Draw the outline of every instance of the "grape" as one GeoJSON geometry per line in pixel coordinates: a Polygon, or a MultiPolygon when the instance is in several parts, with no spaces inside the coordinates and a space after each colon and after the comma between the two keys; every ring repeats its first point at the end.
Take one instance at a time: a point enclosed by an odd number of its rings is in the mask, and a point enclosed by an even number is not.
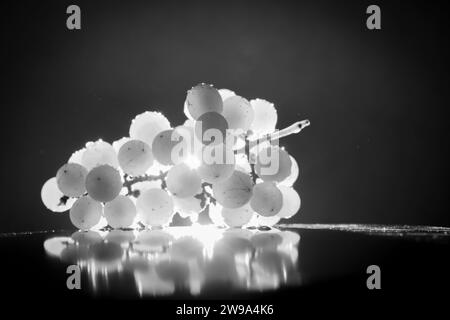
{"type": "Polygon", "coordinates": [[[207,112],[222,112],[223,108],[223,102],[221,97],[217,89],[210,85],[204,84],[199,84],[187,92],[186,102],[189,113],[193,119],[198,119],[202,115],[207,112]]]}
{"type": "Polygon", "coordinates": [[[118,196],[121,191],[122,187],[122,182],[121,177],[118,171],[112,167],[108,165],[101,165],[91,170],[88,174],[86,178],[86,188],[89,195],[95,200],[103,202],[108,202],[114,199],[118,196]]]}
{"type": "Polygon", "coordinates": [[[143,223],[147,225],[154,226],[161,226],[169,223],[171,219],[174,210],[174,206],[172,198],[165,190],[155,188],[144,191],[138,198],[136,205],[141,219],[143,223]]]}
{"type": "Polygon", "coordinates": [[[166,178],[167,188],[173,195],[180,198],[184,198],[193,196],[198,192],[201,187],[201,180],[199,176],[195,170],[191,169],[185,164],[181,163],[171,168],[168,173],[166,178]]]}
{"type": "Polygon", "coordinates": [[[277,215],[278,217],[283,218],[289,218],[296,214],[299,210],[300,209],[301,201],[300,197],[296,191],[293,188],[284,186],[278,186],[278,187],[282,194],[283,198],[283,205],[280,211],[277,215]]]}
{"type": "Polygon", "coordinates": [[[227,208],[238,208],[243,206],[248,203],[252,195],[253,184],[252,180],[250,176],[242,172],[235,170],[229,178],[223,181],[213,184],[213,193],[216,200],[223,206],[227,208]]]}
{"type": "Polygon", "coordinates": [[[291,172],[288,177],[281,181],[279,184],[282,185],[289,187],[292,187],[298,178],[299,174],[299,169],[298,164],[294,157],[290,156],[291,162],[292,163],[291,168],[291,172]]]}
{"type": "Polygon", "coordinates": [[[169,129],[171,130],[166,130],[158,133],[152,143],[152,151],[155,158],[160,164],[165,165],[173,165],[174,163],[172,156],[173,149],[184,139],[180,134],[173,129],[169,129]]]}
{"type": "Polygon", "coordinates": [[[78,228],[82,230],[87,230],[91,228],[97,224],[100,220],[102,213],[102,207],[101,203],[96,201],[88,196],[83,196],[77,200],[73,205],[70,211],[70,219],[73,225],[78,228]]]}
{"type": "Polygon", "coordinates": [[[226,142],[226,137],[228,126],[227,120],[220,114],[216,112],[207,112],[199,117],[195,124],[195,134],[198,139],[204,144],[218,144],[226,142]]]}
{"type": "Polygon", "coordinates": [[[273,104],[265,100],[261,99],[255,99],[250,101],[251,106],[253,107],[254,113],[254,117],[253,121],[251,125],[251,130],[258,136],[262,136],[262,135],[271,133],[275,131],[277,120],[277,112],[273,104]]]}
{"type": "Polygon", "coordinates": [[[85,182],[87,174],[87,170],[82,166],[78,164],[74,163],[67,163],[62,166],[57,172],[56,177],[58,187],[63,194],[69,197],[78,197],[84,194],[86,190],[85,186],[85,182]]]}
{"type": "Polygon", "coordinates": [[[86,150],[86,148],[82,148],[82,149],[75,151],[71,156],[67,162],[70,163],[76,163],[82,165],[82,159],[83,155],[86,150]]]}
{"type": "Polygon", "coordinates": [[[249,204],[247,204],[243,206],[235,209],[225,208],[222,209],[222,215],[224,219],[225,224],[226,224],[230,227],[240,227],[248,223],[251,219],[254,213],[252,209],[249,204]]]}
{"type": "Polygon", "coordinates": [[[155,137],[162,131],[167,130],[171,128],[170,123],[165,116],[158,112],[151,112],[147,111],[143,113],[138,115],[133,119],[131,124],[129,133],[131,138],[143,141],[151,146],[155,137]]]}
{"type": "Polygon", "coordinates": [[[239,96],[232,96],[224,101],[223,111],[223,115],[227,121],[230,129],[241,129],[245,132],[249,129],[252,122],[254,118],[254,112],[252,107],[248,101],[244,98],[239,96]]]}
{"type": "Polygon", "coordinates": [[[233,174],[235,166],[234,164],[210,164],[210,165],[203,163],[198,169],[199,176],[205,181],[209,183],[215,183],[226,180],[233,174]]]}
{"type": "Polygon", "coordinates": [[[64,203],[61,202],[61,198],[65,196],[58,187],[56,176],[46,181],[43,186],[41,190],[41,198],[44,205],[50,210],[54,212],[63,212],[69,210],[72,206],[76,199],[70,198],[64,203]]]}
{"type": "Polygon", "coordinates": [[[185,218],[199,213],[204,209],[201,205],[201,199],[200,199],[193,196],[191,197],[181,198],[177,197],[173,197],[174,205],[175,209],[180,215],[180,216],[185,218]]]}
{"type": "Polygon", "coordinates": [[[128,137],[123,137],[117,140],[113,141],[112,145],[116,153],[117,154],[118,154],[121,147],[126,143],[132,139],[128,137]]]}
{"type": "Polygon", "coordinates": [[[200,178],[207,182],[212,183],[216,183],[227,179],[231,176],[234,171],[235,165],[235,157],[232,149],[222,144],[223,145],[205,146],[203,150],[202,163],[197,170],[199,174],[200,178]]]}
{"type": "Polygon", "coordinates": [[[127,196],[119,195],[112,201],[105,204],[104,211],[104,215],[109,225],[114,228],[125,228],[131,226],[136,215],[136,208],[133,202],[127,196]]]}
{"type": "Polygon", "coordinates": [[[228,89],[223,88],[225,89],[219,89],[218,91],[222,99],[222,101],[224,101],[228,98],[236,95],[237,94],[233,91],[228,89]]]}
{"type": "Polygon", "coordinates": [[[279,182],[285,179],[290,175],[291,171],[292,163],[291,158],[287,152],[277,146],[272,146],[269,148],[263,149],[258,155],[256,161],[255,170],[259,177],[265,181],[275,181],[279,182]]]}
{"type": "Polygon", "coordinates": [[[264,182],[255,185],[253,189],[253,195],[250,201],[250,204],[253,210],[259,214],[268,217],[276,215],[281,209],[283,202],[283,197],[281,192],[274,183],[270,182],[264,182]]]}
{"type": "Polygon", "coordinates": [[[120,149],[118,155],[118,160],[120,165],[124,172],[130,175],[135,176],[144,175],[147,170],[153,163],[153,157],[152,152],[149,146],[145,142],[138,140],[130,140],[123,145],[120,149]]]}
{"type": "Polygon", "coordinates": [[[86,149],[82,156],[82,164],[88,171],[100,165],[109,165],[117,169],[118,165],[117,155],[113,147],[108,143],[102,140],[99,140],[95,142],[88,142],[86,145],[86,149]]]}

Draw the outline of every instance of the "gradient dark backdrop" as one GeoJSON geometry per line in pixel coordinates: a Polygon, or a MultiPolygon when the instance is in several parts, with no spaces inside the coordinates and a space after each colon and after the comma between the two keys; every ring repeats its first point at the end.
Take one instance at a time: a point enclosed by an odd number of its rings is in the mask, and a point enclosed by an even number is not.
{"type": "Polygon", "coordinates": [[[229,88],[248,98],[260,97],[276,103],[280,129],[296,120],[309,118],[313,125],[299,135],[286,138],[283,143],[300,164],[301,175],[296,186],[302,198],[302,209],[294,221],[308,223],[380,223],[450,225],[447,211],[448,181],[448,135],[446,110],[448,102],[448,39],[447,14],[441,2],[433,2],[375,1],[382,9],[382,31],[370,31],[365,28],[367,1],[145,1],[132,3],[124,1],[19,1],[2,6],[2,92],[2,202],[0,218],[0,231],[19,231],[71,227],[68,215],[48,212],[40,201],[40,187],[86,141],[101,138],[110,142],[127,134],[131,118],[145,110],[162,110],[174,125],[184,122],[182,106],[187,89],[199,82],[213,83],[217,88],[229,88]],[[82,31],[66,30],[66,6],[77,3],[82,9],[82,31]]]}

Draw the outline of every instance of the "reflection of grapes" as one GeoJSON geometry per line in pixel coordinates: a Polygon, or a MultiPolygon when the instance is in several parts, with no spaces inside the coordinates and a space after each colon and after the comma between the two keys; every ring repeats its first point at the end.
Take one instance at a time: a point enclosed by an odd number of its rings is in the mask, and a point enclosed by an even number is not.
{"type": "Polygon", "coordinates": [[[47,208],[55,212],[62,212],[71,208],[70,219],[76,227],[84,230],[100,224],[102,212],[111,228],[124,228],[141,224],[152,227],[166,226],[171,222],[175,211],[195,222],[204,208],[215,225],[234,227],[274,225],[282,218],[290,218],[300,209],[300,197],[292,187],[299,175],[298,165],[294,158],[276,144],[279,139],[290,134],[297,133],[309,124],[307,120],[296,123],[278,132],[274,132],[277,120],[277,112],[273,104],[263,99],[248,100],[228,89],[217,90],[210,84],[199,84],[188,91],[184,106],[184,112],[188,119],[180,125],[172,127],[167,118],[159,112],[145,112],[132,119],[128,136],[116,140],[111,144],[102,140],[87,143],[85,147],[73,153],[66,164],[59,169],[55,177],[48,180],[41,190],[42,201],[47,208]]]}

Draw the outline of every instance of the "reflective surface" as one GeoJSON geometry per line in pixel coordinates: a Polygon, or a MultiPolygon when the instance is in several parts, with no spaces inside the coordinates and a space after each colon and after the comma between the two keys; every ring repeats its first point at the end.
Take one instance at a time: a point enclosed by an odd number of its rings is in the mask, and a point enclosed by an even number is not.
{"type": "Polygon", "coordinates": [[[448,256],[450,245],[450,229],[442,227],[339,224],[334,225],[312,224],[290,224],[267,230],[216,229],[204,226],[171,228],[164,230],[89,232],[58,231],[0,234],[0,273],[2,289],[10,299],[41,301],[72,301],[76,299],[155,299],[160,300],[261,299],[275,303],[281,303],[290,310],[296,307],[297,301],[312,302],[345,300],[364,301],[372,305],[377,297],[381,302],[398,301],[397,297],[437,300],[446,297],[439,292],[450,287],[450,263],[448,256]],[[374,264],[380,266],[382,295],[367,290],[367,267],[374,264]],[[80,265],[81,274],[81,290],[67,289],[67,267],[74,264],[80,265]]]}
{"type": "Polygon", "coordinates": [[[111,282],[118,288],[127,288],[141,297],[151,296],[184,295],[199,296],[210,290],[227,293],[274,290],[282,286],[295,286],[300,284],[300,276],[297,264],[300,236],[294,232],[275,229],[264,231],[241,229],[221,229],[205,226],[192,227],[173,227],[162,230],[129,231],[115,230],[104,232],[91,231],[74,233],[69,237],[51,237],[44,242],[44,248],[49,256],[59,259],[61,263],[78,265],[88,281],[89,289],[96,294],[121,294],[121,290],[114,292],[111,282]]]}

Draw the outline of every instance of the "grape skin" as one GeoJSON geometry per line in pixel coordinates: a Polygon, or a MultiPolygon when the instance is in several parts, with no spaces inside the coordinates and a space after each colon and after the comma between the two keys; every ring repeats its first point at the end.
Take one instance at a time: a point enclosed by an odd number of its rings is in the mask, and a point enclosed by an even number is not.
{"type": "Polygon", "coordinates": [[[158,133],[155,137],[152,143],[152,151],[155,158],[160,164],[165,165],[173,165],[174,163],[172,157],[172,152],[175,147],[183,140],[183,137],[177,133],[174,129],[169,129],[171,130],[166,130],[158,133]]]}
{"type": "Polygon", "coordinates": [[[109,225],[114,228],[126,228],[132,225],[137,212],[134,202],[126,196],[120,195],[110,202],[106,203],[104,209],[104,215],[109,225]]]}
{"type": "Polygon", "coordinates": [[[67,163],[62,166],[57,172],[56,177],[58,187],[61,192],[65,195],[69,197],[78,197],[84,194],[86,190],[85,186],[85,182],[86,178],[88,172],[82,165],[74,163],[67,163]]]}
{"type": "Polygon", "coordinates": [[[252,107],[248,101],[244,98],[240,96],[232,96],[224,101],[223,112],[222,114],[227,121],[230,129],[241,129],[245,132],[249,129],[253,121],[254,117],[254,112],[252,107]]]}
{"type": "Polygon", "coordinates": [[[233,174],[235,166],[235,156],[232,152],[232,150],[227,148],[227,145],[223,144],[224,145],[205,146],[203,150],[202,159],[202,163],[197,170],[201,179],[209,183],[213,184],[228,179],[233,174]]]}
{"type": "Polygon", "coordinates": [[[70,219],[73,225],[78,228],[82,230],[88,230],[97,224],[100,220],[102,213],[102,207],[101,203],[96,201],[88,196],[84,196],[78,199],[73,205],[70,211],[70,219]]]}
{"type": "Polygon", "coordinates": [[[277,112],[274,106],[274,104],[267,101],[263,99],[254,99],[250,101],[254,111],[254,119],[251,125],[251,129],[258,137],[267,134],[274,132],[276,127],[277,119],[277,112]]]}
{"type": "Polygon", "coordinates": [[[291,158],[287,152],[277,146],[271,146],[271,147],[263,149],[258,155],[256,160],[255,169],[256,172],[261,179],[265,181],[275,181],[277,182],[282,181],[288,177],[291,173],[292,162],[291,158]],[[262,162],[263,157],[267,159],[271,157],[274,153],[278,153],[278,169],[275,173],[271,174],[264,174],[264,170],[268,171],[270,167],[276,163],[275,160],[270,160],[270,163],[264,165],[262,162]],[[268,156],[262,156],[266,154],[268,156]]]}
{"type": "Polygon", "coordinates": [[[233,91],[228,89],[222,88],[224,89],[219,89],[218,91],[222,99],[222,101],[224,101],[230,97],[234,96],[237,94],[233,91]]]}
{"type": "Polygon", "coordinates": [[[250,201],[250,205],[254,211],[263,216],[268,217],[276,215],[280,211],[283,204],[283,197],[281,192],[274,183],[270,182],[264,182],[255,185],[253,189],[253,195],[250,201]]]}
{"type": "Polygon", "coordinates": [[[159,189],[155,188],[153,189],[149,189],[143,192],[138,198],[136,205],[138,210],[139,216],[144,224],[152,226],[161,226],[169,223],[171,219],[172,215],[174,211],[174,206],[172,198],[166,191],[159,189]]]}
{"type": "Polygon", "coordinates": [[[82,156],[82,164],[88,171],[92,169],[97,166],[106,164],[118,169],[119,163],[118,165],[117,155],[113,147],[108,143],[102,140],[99,140],[94,142],[88,142],[86,145],[86,149],[82,156]]]}
{"type": "Polygon", "coordinates": [[[50,210],[54,212],[64,212],[70,209],[75,201],[75,199],[71,198],[68,199],[65,204],[61,203],[61,199],[64,195],[58,187],[56,177],[52,177],[45,182],[41,190],[41,199],[44,205],[50,210]]]}
{"type": "Polygon", "coordinates": [[[230,227],[240,227],[247,224],[251,219],[254,213],[254,212],[248,203],[247,204],[239,208],[233,209],[227,208],[223,208],[221,213],[223,217],[225,224],[229,226],[230,227]]]}
{"type": "Polygon", "coordinates": [[[291,167],[291,171],[288,177],[287,176],[284,180],[280,181],[279,185],[283,185],[288,187],[292,187],[298,178],[299,176],[299,167],[297,162],[294,157],[290,156],[291,162],[292,163],[291,167]]]}
{"type": "Polygon", "coordinates": [[[153,157],[152,152],[149,146],[145,142],[138,140],[130,140],[123,145],[120,149],[118,155],[118,159],[120,166],[123,170],[126,173],[133,176],[138,176],[142,175],[152,166],[153,162],[153,157]]]}
{"type": "Polygon", "coordinates": [[[171,194],[180,198],[185,198],[190,197],[195,195],[201,187],[201,180],[199,176],[196,171],[191,169],[185,164],[181,163],[171,168],[168,173],[166,178],[167,188],[171,193],[171,194]]]}
{"type": "Polygon", "coordinates": [[[205,145],[212,144],[218,144],[223,143],[226,141],[228,125],[227,120],[220,114],[216,112],[209,112],[202,114],[198,119],[195,124],[195,134],[198,139],[205,145]]]}
{"type": "Polygon", "coordinates": [[[280,211],[277,215],[278,217],[287,219],[292,217],[293,216],[299,211],[301,204],[301,200],[299,195],[296,191],[296,190],[290,187],[282,186],[278,186],[278,187],[282,194],[283,198],[283,205],[280,211]]]}
{"type": "Polygon", "coordinates": [[[161,131],[167,130],[171,128],[170,122],[168,120],[164,115],[159,112],[151,112],[147,111],[143,113],[136,116],[132,121],[129,132],[131,138],[143,141],[151,146],[154,139],[161,131]]]}
{"type": "Polygon", "coordinates": [[[232,209],[241,207],[248,203],[252,196],[253,182],[250,176],[240,171],[235,170],[231,176],[227,179],[223,181],[213,184],[213,193],[216,200],[224,207],[232,209]]]}
{"type": "Polygon", "coordinates": [[[235,166],[234,164],[216,164],[218,163],[211,164],[207,164],[203,163],[197,170],[201,179],[207,182],[212,184],[220,182],[225,180],[229,178],[233,174],[235,166]]]}
{"type": "Polygon", "coordinates": [[[107,202],[111,201],[117,197],[120,193],[122,188],[122,182],[121,177],[118,171],[112,167],[108,165],[101,165],[91,170],[88,174],[86,178],[86,189],[89,195],[95,200],[102,202],[107,202]]]}
{"type": "Polygon", "coordinates": [[[198,119],[202,115],[207,112],[222,112],[223,108],[223,102],[221,97],[217,89],[210,85],[206,84],[199,84],[187,92],[186,102],[189,113],[193,119],[198,119]]]}

